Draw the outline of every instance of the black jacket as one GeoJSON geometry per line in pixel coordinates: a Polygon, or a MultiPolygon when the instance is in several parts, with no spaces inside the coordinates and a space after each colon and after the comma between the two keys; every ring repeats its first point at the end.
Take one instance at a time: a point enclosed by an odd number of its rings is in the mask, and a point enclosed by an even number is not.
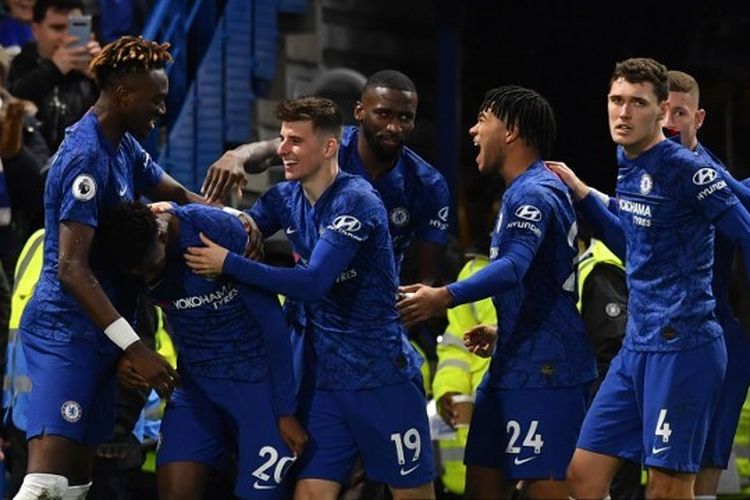
{"type": "Polygon", "coordinates": [[[36,41],[25,44],[22,50],[12,61],[8,76],[8,80],[10,93],[19,98],[29,100],[35,103],[39,109],[37,117],[41,123],[41,130],[50,150],[55,152],[64,136],[64,129],[78,121],[95,102],[98,96],[98,91],[94,83],[80,72],[73,70],[64,76],[51,60],[43,59],[38,54],[36,41]]]}

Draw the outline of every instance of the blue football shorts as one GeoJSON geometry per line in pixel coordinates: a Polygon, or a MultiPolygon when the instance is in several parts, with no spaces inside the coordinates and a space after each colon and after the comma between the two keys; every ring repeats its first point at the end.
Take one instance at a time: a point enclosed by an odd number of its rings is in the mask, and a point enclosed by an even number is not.
{"type": "Polygon", "coordinates": [[[302,461],[298,479],[322,479],[346,484],[356,456],[361,455],[364,464],[365,474],[368,480],[385,483],[394,488],[414,488],[431,482],[436,478],[424,395],[419,378],[415,380],[373,389],[344,391],[313,390],[303,398],[303,411],[307,429],[311,440],[302,461]]]}
{"type": "Polygon", "coordinates": [[[229,453],[236,451],[237,477],[234,493],[241,498],[286,498],[291,490],[285,479],[289,470],[296,460],[283,442],[279,433],[277,419],[272,410],[272,390],[270,383],[256,383],[183,376],[181,386],[175,390],[166,407],[160,431],[160,438],[157,456],[157,467],[172,462],[191,462],[202,463],[219,471],[226,467],[229,453]]]}
{"type": "Polygon", "coordinates": [[[575,449],[576,442],[589,401],[591,384],[587,383],[575,387],[502,389],[487,387],[483,383],[478,389],[468,435],[464,461],[467,466],[477,466],[501,469],[509,480],[565,480],[566,470],[575,449]]]}
{"type": "Polygon", "coordinates": [[[678,472],[695,473],[699,470],[709,428],[714,415],[725,373],[727,356],[723,338],[718,338],[691,350],[671,352],[640,352],[623,347],[614,359],[585,419],[578,443],[578,448],[678,472]]]}

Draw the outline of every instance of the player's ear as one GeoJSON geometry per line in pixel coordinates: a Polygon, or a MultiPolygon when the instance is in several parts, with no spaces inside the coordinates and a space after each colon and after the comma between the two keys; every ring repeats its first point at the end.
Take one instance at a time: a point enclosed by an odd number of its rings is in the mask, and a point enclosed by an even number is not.
{"type": "Polygon", "coordinates": [[[706,110],[701,108],[697,110],[695,117],[695,122],[696,130],[700,129],[702,126],[706,116],[706,110]]]}
{"type": "Polygon", "coordinates": [[[667,99],[659,104],[659,111],[658,120],[661,122],[665,121],[667,118],[670,107],[669,102],[667,99]]]}
{"type": "Polygon", "coordinates": [[[125,108],[129,107],[132,103],[132,89],[127,85],[123,83],[119,83],[115,85],[114,94],[116,102],[120,107],[125,108]]]}
{"type": "Polygon", "coordinates": [[[357,100],[354,107],[354,117],[356,121],[360,123],[363,121],[364,113],[364,109],[362,104],[361,101],[357,100]]]}
{"type": "Polygon", "coordinates": [[[505,143],[510,144],[514,142],[520,138],[520,134],[518,126],[511,126],[506,129],[505,138],[505,143]]]}
{"type": "Polygon", "coordinates": [[[162,244],[166,244],[168,240],[168,225],[167,221],[157,217],[157,241],[162,244]]]}
{"type": "Polygon", "coordinates": [[[333,157],[338,154],[338,140],[333,136],[329,136],[326,141],[325,146],[324,152],[324,156],[327,160],[333,157]]]}

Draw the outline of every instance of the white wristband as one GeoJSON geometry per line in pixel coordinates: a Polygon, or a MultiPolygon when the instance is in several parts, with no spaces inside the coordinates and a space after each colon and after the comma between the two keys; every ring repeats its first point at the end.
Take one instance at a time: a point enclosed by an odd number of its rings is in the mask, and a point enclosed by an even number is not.
{"type": "Polygon", "coordinates": [[[237,217],[243,215],[243,212],[239,210],[232,207],[225,206],[223,207],[222,208],[222,212],[223,211],[237,217]]]}
{"type": "Polygon", "coordinates": [[[140,338],[128,322],[124,318],[120,317],[105,328],[104,332],[107,337],[119,347],[123,350],[127,349],[132,344],[140,340],[140,338]]]}

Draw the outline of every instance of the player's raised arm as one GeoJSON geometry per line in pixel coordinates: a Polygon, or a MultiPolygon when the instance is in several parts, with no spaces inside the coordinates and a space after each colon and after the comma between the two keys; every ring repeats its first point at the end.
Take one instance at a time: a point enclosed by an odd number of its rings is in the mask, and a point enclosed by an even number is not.
{"type": "Polygon", "coordinates": [[[275,139],[246,144],[226,152],[208,168],[201,190],[203,194],[210,203],[217,202],[233,188],[237,190],[238,196],[241,196],[242,190],[247,181],[245,174],[261,173],[274,164],[279,162],[276,153],[280,140],[275,139]]]}

